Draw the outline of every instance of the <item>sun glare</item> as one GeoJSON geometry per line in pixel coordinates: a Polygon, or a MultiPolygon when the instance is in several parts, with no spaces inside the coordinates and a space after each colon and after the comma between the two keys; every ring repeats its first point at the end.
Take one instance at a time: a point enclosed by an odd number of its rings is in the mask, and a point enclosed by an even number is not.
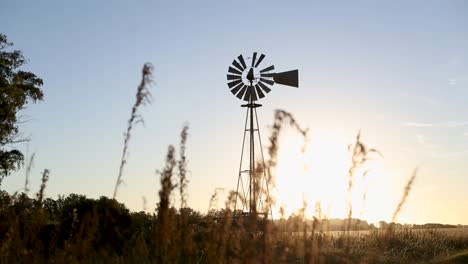
{"type": "MultiPolygon", "coordinates": [[[[308,218],[317,216],[316,205],[320,205],[321,215],[333,218],[342,218],[347,217],[348,175],[348,170],[350,166],[350,153],[347,146],[354,141],[353,139],[329,130],[320,130],[311,134],[306,149],[302,152],[304,141],[302,136],[290,131],[285,131],[280,141],[280,146],[278,156],[278,164],[276,170],[276,204],[273,209],[275,217],[279,217],[279,208],[283,206],[286,218],[292,214],[297,214],[303,206],[303,201],[308,204],[304,215],[308,218]]],[[[368,189],[374,181],[370,180],[382,172],[382,168],[377,161],[371,162],[365,167],[371,171],[365,176],[362,170],[357,170],[353,179],[353,186],[349,200],[353,209],[353,217],[369,220],[373,222],[380,218],[381,212],[371,212],[368,208],[368,189]]],[[[384,197],[372,197],[372,208],[375,209],[384,197]]]]}

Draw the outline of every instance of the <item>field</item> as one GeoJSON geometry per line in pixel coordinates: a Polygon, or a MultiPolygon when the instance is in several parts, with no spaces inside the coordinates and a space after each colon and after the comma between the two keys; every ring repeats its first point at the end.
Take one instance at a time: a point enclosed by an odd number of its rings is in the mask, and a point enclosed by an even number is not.
{"type": "MultiPolygon", "coordinates": [[[[430,232],[439,233],[443,235],[454,237],[468,237],[468,228],[464,227],[461,227],[457,228],[445,228],[423,229],[407,229],[414,233],[425,233],[430,232]]],[[[359,231],[350,231],[347,233],[351,236],[359,237],[364,236],[368,236],[372,234],[373,230],[361,230],[359,231]]],[[[343,231],[330,231],[328,232],[323,232],[326,234],[332,236],[339,236],[343,234],[343,231]]]]}

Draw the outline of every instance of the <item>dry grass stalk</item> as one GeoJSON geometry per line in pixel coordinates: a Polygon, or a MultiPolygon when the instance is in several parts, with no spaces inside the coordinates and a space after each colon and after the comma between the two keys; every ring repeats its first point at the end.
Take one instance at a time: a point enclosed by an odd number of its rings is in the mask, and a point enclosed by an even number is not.
{"type": "MultiPolygon", "coordinates": [[[[269,159],[266,165],[267,169],[270,170],[276,167],[277,163],[277,156],[279,148],[279,135],[283,128],[284,124],[288,124],[302,135],[306,140],[308,132],[308,129],[302,129],[296,121],[292,115],[292,114],[283,110],[277,109],[275,111],[273,124],[271,134],[269,138],[270,145],[268,149],[269,159]]],[[[269,171],[269,177],[272,177],[271,171],[269,171]]]]}
{"type": "Polygon", "coordinates": [[[180,146],[179,155],[180,155],[179,159],[177,163],[179,175],[179,184],[180,204],[180,208],[183,208],[187,206],[187,195],[186,190],[188,182],[187,177],[187,165],[186,148],[186,144],[188,136],[188,131],[189,127],[188,124],[185,124],[181,132],[180,137],[180,146]]]}
{"type": "Polygon", "coordinates": [[[136,100],[132,108],[130,117],[127,123],[127,129],[124,135],[124,143],[118,175],[113,194],[113,199],[115,199],[117,194],[118,188],[123,181],[122,180],[123,170],[128,158],[128,148],[132,130],[135,125],[143,121],[142,117],[138,114],[138,110],[141,105],[145,105],[150,102],[151,95],[148,88],[153,82],[152,77],[153,67],[150,63],[146,63],[143,67],[142,74],[142,79],[137,89],[136,100]]]}
{"type": "MultiPolygon", "coordinates": [[[[355,173],[357,169],[361,168],[368,162],[370,158],[369,154],[374,153],[380,154],[377,149],[369,148],[361,141],[361,131],[359,131],[356,137],[356,140],[354,144],[348,146],[348,149],[351,153],[351,164],[348,170],[348,181],[346,201],[347,207],[347,220],[345,223],[346,241],[346,245],[345,249],[347,254],[349,254],[350,238],[349,233],[351,226],[353,211],[351,200],[353,186],[354,186],[355,177],[355,173]]],[[[366,175],[367,171],[363,174],[366,175]]]]}
{"type": "Polygon", "coordinates": [[[224,188],[215,188],[215,189],[211,197],[210,198],[208,210],[208,213],[216,209],[218,202],[219,196],[219,192],[223,192],[224,190],[224,188]]]}
{"type": "Polygon", "coordinates": [[[312,257],[310,253],[312,252],[309,250],[310,246],[308,236],[308,225],[306,215],[307,206],[308,206],[305,194],[303,192],[302,197],[302,207],[299,212],[299,216],[301,219],[303,223],[302,224],[302,232],[303,238],[302,236],[303,242],[303,249],[304,263],[310,263],[312,257]]]}
{"type": "MultiPolygon", "coordinates": [[[[277,159],[279,147],[279,137],[284,126],[286,124],[293,128],[303,136],[304,140],[304,145],[302,150],[304,153],[308,140],[308,129],[302,129],[300,125],[296,121],[292,114],[286,111],[279,109],[275,110],[273,123],[269,140],[268,154],[269,158],[266,163],[267,180],[266,184],[267,189],[272,190],[275,185],[274,180],[274,172],[273,172],[277,165],[278,160],[277,159]]],[[[272,194],[268,192],[266,200],[269,207],[274,203],[274,198],[270,195],[272,194]]]]}
{"type": "Polygon", "coordinates": [[[24,190],[27,195],[29,191],[29,186],[28,188],[29,182],[29,178],[32,167],[34,163],[35,154],[34,152],[31,156],[29,161],[26,167],[25,176],[25,181],[24,190]]]}
{"type": "Polygon", "coordinates": [[[170,215],[170,197],[171,193],[175,187],[172,181],[172,178],[176,164],[175,155],[175,148],[170,144],[166,157],[166,165],[162,171],[157,171],[157,173],[161,175],[161,189],[159,193],[160,200],[157,206],[157,225],[155,229],[157,241],[155,247],[157,258],[160,263],[167,263],[169,252],[169,247],[171,239],[170,234],[171,234],[170,215]]]}
{"type": "Polygon", "coordinates": [[[147,200],[145,196],[142,196],[142,211],[145,212],[146,212],[147,208],[147,200]]]}
{"type": "Polygon", "coordinates": [[[243,202],[244,202],[243,199],[240,194],[235,191],[232,190],[230,191],[225,203],[225,208],[231,210],[233,210],[235,206],[235,204],[237,197],[241,197],[242,201],[243,202]]]}
{"type": "Polygon", "coordinates": [[[176,165],[175,155],[175,151],[174,146],[170,145],[167,152],[166,159],[166,165],[162,171],[157,171],[157,173],[161,175],[161,189],[159,192],[160,201],[158,205],[159,210],[168,210],[170,203],[170,197],[171,193],[176,186],[173,184],[172,179],[174,169],[176,165]]]}
{"type": "Polygon", "coordinates": [[[393,213],[391,221],[393,223],[395,222],[397,217],[403,206],[405,204],[411,190],[411,188],[416,177],[417,173],[417,169],[415,169],[412,174],[405,187],[403,195],[394,212],[393,213]]]}
{"type": "Polygon", "coordinates": [[[186,189],[188,184],[187,175],[187,168],[186,145],[188,136],[188,132],[189,126],[185,123],[180,134],[179,159],[177,162],[179,181],[178,188],[179,186],[180,203],[180,207],[179,211],[180,215],[180,220],[178,224],[179,242],[181,246],[180,251],[180,260],[183,262],[187,262],[191,257],[193,249],[191,238],[191,233],[188,222],[189,212],[188,210],[184,210],[187,206],[187,196],[186,189]]]}
{"type": "Polygon", "coordinates": [[[323,220],[322,215],[322,209],[321,202],[316,202],[315,207],[315,216],[313,216],[312,228],[311,237],[311,248],[308,249],[312,251],[311,253],[312,259],[311,258],[311,263],[322,263],[320,254],[322,249],[323,240],[322,238],[319,242],[316,238],[316,234],[315,236],[319,223],[320,225],[320,229],[319,231],[321,232],[320,237],[321,235],[323,239],[323,228],[322,224],[323,220]]]}
{"type": "Polygon", "coordinates": [[[44,170],[42,174],[40,189],[38,193],[37,194],[37,202],[40,206],[41,205],[43,200],[45,187],[46,187],[46,184],[49,178],[50,171],[48,169],[44,169],[44,170]]]}
{"type": "Polygon", "coordinates": [[[405,204],[411,190],[412,186],[417,174],[417,167],[413,172],[404,189],[404,191],[400,201],[395,209],[395,211],[393,212],[391,221],[387,227],[384,233],[381,247],[384,248],[388,245],[389,241],[392,236],[394,229],[396,219],[404,204],[405,204]]]}

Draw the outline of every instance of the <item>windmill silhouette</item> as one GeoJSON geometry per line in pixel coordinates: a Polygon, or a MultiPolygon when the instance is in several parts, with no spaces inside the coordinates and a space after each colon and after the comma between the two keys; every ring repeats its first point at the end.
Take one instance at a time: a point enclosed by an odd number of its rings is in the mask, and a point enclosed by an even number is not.
{"type": "Polygon", "coordinates": [[[238,178],[237,183],[234,210],[235,216],[244,215],[265,215],[272,214],[270,203],[266,200],[269,195],[269,189],[266,172],[257,113],[256,108],[263,106],[257,103],[258,100],[263,98],[271,91],[274,83],[298,88],[298,70],[275,73],[273,70],[276,68],[272,65],[265,67],[261,65],[265,58],[264,53],[257,57],[257,52],[254,52],[251,58],[244,59],[242,54],[235,59],[229,67],[227,76],[228,86],[233,95],[242,100],[248,102],[240,106],[247,108],[238,178]],[[249,141],[249,165],[247,169],[243,169],[244,152],[246,149],[246,135],[248,135],[249,141]],[[261,167],[256,166],[256,137],[258,137],[257,142],[259,146],[261,161],[261,167]],[[240,204],[238,208],[238,201],[240,204]]]}

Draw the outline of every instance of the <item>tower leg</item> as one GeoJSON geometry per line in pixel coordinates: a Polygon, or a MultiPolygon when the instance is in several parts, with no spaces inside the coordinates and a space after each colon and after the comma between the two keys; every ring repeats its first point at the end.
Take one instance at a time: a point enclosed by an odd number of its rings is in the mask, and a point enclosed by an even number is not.
{"type": "Polygon", "coordinates": [[[247,126],[248,119],[249,115],[249,109],[247,109],[244,128],[242,147],[240,159],[239,171],[237,184],[235,196],[234,210],[234,214],[237,214],[237,209],[238,209],[237,205],[239,198],[240,194],[241,196],[241,213],[242,211],[243,213],[247,206],[245,203],[247,201],[247,197],[245,192],[244,185],[242,178],[242,173],[243,157],[245,145],[246,132],[248,131],[247,126]]]}
{"type": "Polygon", "coordinates": [[[252,98],[249,102],[250,120],[250,126],[249,130],[250,138],[250,164],[249,168],[250,188],[250,209],[249,213],[256,215],[257,213],[256,207],[257,201],[256,188],[255,169],[255,146],[254,123],[254,117],[253,113],[254,109],[252,98]]]}
{"type": "Polygon", "coordinates": [[[272,214],[269,197],[269,186],[265,168],[265,164],[260,133],[259,125],[256,108],[261,106],[250,99],[249,103],[241,106],[247,108],[246,115],[240,165],[239,170],[234,208],[234,214],[239,216],[239,213],[243,215],[253,215],[257,216],[261,213],[265,217],[272,214]],[[243,171],[244,148],[245,150],[247,130],[248,131],[249,143],[249,168],[243,171]],[[256,168],[257,164],[256,161],[255,144],[259,147],[261,167],[256,168]],[[237,205],[240,199],[242,205],[242,209],[240,213],[239,211],[241,207],[237,205]],[[245,182],[247,186],[243,186],[245,182]],[[248,176],[248,179],[243,178],[248,176]],[[257,140],[254,139],[258,136],[257,140]]]}

